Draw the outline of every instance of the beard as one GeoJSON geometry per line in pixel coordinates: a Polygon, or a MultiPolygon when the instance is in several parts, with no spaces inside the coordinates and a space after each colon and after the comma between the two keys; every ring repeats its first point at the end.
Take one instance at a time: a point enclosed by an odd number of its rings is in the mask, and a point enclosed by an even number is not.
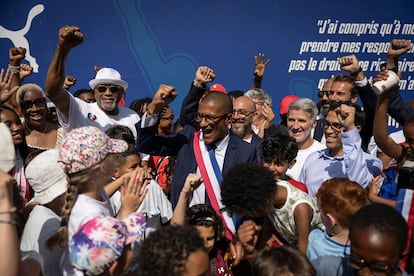
{"type": "Polygon", "coordinates": [[[251,127],[251,122],[247,121],[243,119],[234,119],[231,121],[232,125],[231,129],[233,133],[241,138],[243,138],[251,127]],[[238,127],[236,129],[233,125],[237,123],[238,124],[243,124],[242,127],[238,127]]]}

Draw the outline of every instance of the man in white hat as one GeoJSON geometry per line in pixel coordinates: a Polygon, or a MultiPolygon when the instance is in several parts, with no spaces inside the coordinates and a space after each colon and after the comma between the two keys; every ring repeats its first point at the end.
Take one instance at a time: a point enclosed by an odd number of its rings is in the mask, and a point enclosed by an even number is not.
{"type": "Polygon", "coordinates": [[[99,128],[104,131],[114,125],[123,125],[129,127],[136,138],[136,132],[135,125],[140,119],[137,113],[127,108],[118,105],[128,86],[128,83],[122,79],[120,74],[117,70],[110,68],[103,68],[98,71],[95,78],[88,83],[94,91],[96,103],[86,103],[74,97],[66,90],[63,87],[65,77],[64,74],[67,57],[71,49],[82,43],[83,39],[83,35],[78,27],[74,26],[64,26],[59,31],[58,44],[53,58],[48,70],[46,78],[45,88],[47,96],[56,104],[59,121],[62,127],[68,131],[74,128],[91,125],[99,128]]]}

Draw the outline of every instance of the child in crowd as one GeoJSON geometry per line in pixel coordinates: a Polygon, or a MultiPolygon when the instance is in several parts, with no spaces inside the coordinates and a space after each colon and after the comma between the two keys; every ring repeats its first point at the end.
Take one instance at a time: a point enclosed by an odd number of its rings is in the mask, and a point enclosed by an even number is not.
{"type": "Polygon", "coordinates": [[[42,152],[32,159],[26,167],[26,176],[30,185],[34,191],[34,196],[32,201],[37,204],[32,210],[26,223],[20,243],[20,247],[22,254],[33,252],[39,253],[43,257],[42,271],[44,276],[62,275],[59,264],[63,253],[63,248],[58,247],[53,250],[48,249],[45,243],[47,239],[59,229],[61,212],[65,199],[65,194],[67,187],[66,175],[60,167],[57,160],[59,152],[57,149],[53,149],[42,152]]]}
{"type": "Polygon", "coordinates": [[[265,132],[265,136],[262,142],[261,147],[262,154],[263,156],[264,166],[270,168],[274,173],[275,179],[285,180],[295,187],[307,193],[306,185],[291,178],[286,174],[287,170],[291,168],[296,162],[296,158],[298,151],[298,146],[296,140],[287,133],[286,134],[279,132],[265,132]]]}
{"type": "Polygon", "coordinates": [[[303,253],[302,253],[295,248],[287,245],[282,245],[284,246],[274,247],[266,250],[262,250],[258,255],[254,262],[253,267],[252,276],[288,276],[292,275],[311,276],[317,276],[316,272],[312,265],[303,253]]]}
{"type": "Polygon", "coordinates": [[[351,246],[350,254],[344,257],[338,256],[323,256],[311,261],[318,273],[317,276],[348,275],[388,275],[399,276],[408,274],[400,268],[400,262],[404,255],[404,251],[408,235],[408,227],[405,220],[398,211],[388,205],[382,204],[370,204],[363,207],[356,212],[352,218],[349,230],[349,238],[351,246]]]}
{"type": "MultiPolygon", "coordinates": [[[[109,138],[105,133],[95,127],[83,127],[71,130],[65,137],[60,147],[58,161],[62,169],[68,176],[68,186],[61,215],[61,225],[57,232],[47,240],[47,244],[50,250],[66,243],[71,244],[73,236],[80,227],[91,219],[100,216],[113,216],[108,204],[108,199],[103,188],[106,180],[112,178],[117,162],[117,153],[123,153],[127,148],[127,143],[123,141],[109,138]]],[[[131,177],[127,185],[123,186],[121,194],[122,205],[117,215],[117,219],[122,219],[126,222],[134,221],[137,225],[144,219],[143,215],[134,213],[143,200],[146,194],[144,175],[143,169],[137,169],[131,177]]],[[[62,268],[64,274],[83,275],[83,272],[74,267],[69,258],[70,250],[65,250],[62,268]]],[[[130,255],[127,248],[115,268],[124,271],[128,269],[130,255]]],[[[79,267],[84,271],[86,267],[79,267]]]]}
{"type": "Polygon", "coordinates": [[[309,236],[309,240],[306,254],[310,260],[326,255],[344,256],[344,253],[348,253],[350,247],[348,243],[349,227],[352,216],[362,207],[368,204],[367,192],[357,183],[346,178],[333,178],[323,182],[317,193],[317,202],[320,212],[322,221],[325,227],[325,231],[319,228],[312,230],[309,236]]]}
{"type": "MultiPolygon", "coordinates": [[[[289,184],[289,182],[282,180],[275,180],[274,176],[274,172],[265,167],[260,166],[256,164],[241,164],[232,168],[225,176],[222,182],[221,189],[222,201],[229,212],[237,214],[241,218],[252,218],[265,217],[270,220],[275,232],[279,239],[278,243],[287,244],[297,247],[305,255],[308,241],[308,236],[311,230],[319,226],[322,226],[319,211],[309,195],[289,184]]],[[[247,219],[238,229],[238,236],[246,252],[250,254],[255,254],[256,239],[262,227],[251,220],[247,219]]]]}
{"type": "MultiPolygon", "coordinates": [[[[147,220],[147,224],[144,238],[154,231],[170,221],[172,217],[172,206],[168,199],[156,181],[151,178],[151,174],[147,171],[144,177],[150,180],[146,187],[147,193],[143,201],[137,210],[139,212],[145,214],[147,220]]],[[[133,145],[129,145],[127,150],[119,155],[118,160],[118,164],[115,169],[114,174],[112,179],[116,181],[118,179],[132,172],[137,168],[141,168],[140,163],[140,157],[138,152],[133,145]]],[[[118,213],[121,207],[121,193],[119,189],[110,197],[110,202],[112,209],[115,214],[118,213]]]]}
{"type": "Polygon", "coordinates": [[[176,225],[192,225],[196,228],[204,242],[205,247],[208,248],[210,264],[209,275],[232,275],[230,262],[228,266],[225,260],[225,253],[229,250],[228,242],[225,241],[224,237],[225,233],[223,223],[221,218],[210,205],[202,204],[196,204],[187,209],[188,201],[193,192],[203,181],[201,177],[195,174],[190,173],[187,177],[182,190],[171,220],[171,224],[176,225]],[[211,269],[214,269],[215,273],[211,274],[211,269]]]}
{"type": "Polygon", "coordinates": [[[172,275],[176,276],[195,275],[207,275],[209,262],[207,249],[205,248],[203,240],[201,239],[197,230],[190,226],[167,226],[158,230],[153,233],[145,240],[140,249],[138,263],[138,275],[143,276],[159,276],[172,275]]]}
{"type": "Polygon", "coordinates": [[[0,105],[0,122],[3,122],[9,129],[11,133],[13,138],[13,142],[16,150],[16,165],[13,172],[14,176],[16,180],[21,197],[28,202],[32,197],[32,191],[31,191],[24,173],[24,167],[25,161],[29,153],[27,144],[22,123],[18,115],[14,110],[9,107],[5,105],[0,105]]]}

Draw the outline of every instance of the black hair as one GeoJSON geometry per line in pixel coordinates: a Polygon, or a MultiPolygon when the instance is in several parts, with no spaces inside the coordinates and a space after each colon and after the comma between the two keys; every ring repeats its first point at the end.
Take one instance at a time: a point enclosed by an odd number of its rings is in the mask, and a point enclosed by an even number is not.
{"type": "Polygon", "coordinates": [[[365,113],[358,104],[354,103],[350,101],[332,101],[329,106],[329,111],[332,111],[339,107],[340,105],[344,104],[355,108],[355,117],[354,122],[355,126],[359,126],[361,127],[364,125],[365,121],[365,113]]]}
{"type": "Polygon", "coordinates": [[[144,98],[133,100],[129,106],[129,108],[137,112],[140,117],[144,114],[145,110],[142,110],[142,106],[145,104],[148,104],[152,102],[152,99],[148,97],[144,97],[144,98]]]}
{"type": "Polygon", "coordinates": [[[16,117],[18,121],[22,127],[22,135],[23,141],[21,144],[17,145],[17,148],[20,154],[24,161],[25,161],[29,153],[29,151],[26,140],[25,134],[23,129],[23,125],[18,114],[11,108],[3,104],[1,105],[0,106],[0,114],[4,111],[6,110],[12,112],[16,117]]]}
{"type": "Polygon", "coordinates": [[[244,95],[244,91],[238,90],[234,90],[227,93],[227,95],[231,97],[233,100],[239,97],[244,95]]]}
{"type": "Polygon", "coordinates": [[[261,152],[264,162],[269,163],[273,162],[278,165],[280,165],[286,162],[290,163],[292,161],[296,158],[298,151],[298,147],[297,143],[295,139],[289,135],[281,133],[277,133],[270,135],[266,135],[263,140],[261,146],[261,152]]]}
{"type": "Polygon", "coordinates": [[[84,89],[79,89],[74,92],[73,95],[75,97],[79,98],[81,94],[88,93],[92,94],[93,96],[94,94],[94,90],[92,89],[88,89],[82,88],[84,89]]]}
{"type": "Polygon", "coordinates": [[[208,254],[203,241],[200,237],[197,230],[192,226],[176,226],[170,225],[159,229],[149,235],[147,239],[142,244],[139,249],[138,267],[138,271],[137,275],[144,276],[177,276],[182,275],[186,268],[185,265],[190,254],[199,250],[203,250],[208,254]]]}
{"type": "Polygon", "coordinates": [[[197,204],[187,209],[185,217],[185,221],[187,225],[198,226],[203,226],[208,227],[213,226],[215,234],[215,239],[217,240],[221,239],[224,235],[224,228],[223,223],[221,218],[211,206],[204,204],[197,204]]]}
{"type": "Polygon", "coordinates": [[[140,161],[141,161],[140,155],[138,151],[134,145],[129,144],[127,150],[121,153],[116,154],[116,157],[119,164],[121,167],[125,162],[127,157],[133,155],[137,155],[140,161]]]}
{"type": "Polygon", "coordinates": [[[297,249],[291,246],[285,245],[277,247],[273,247],[269,249],[262,250],[258,255],[254,261],[253,265],[252,276],[266,276],[289,275],[314,276],[317,275],[316,271],[306,256],[301,252],[297,249]]]}
{"type": "Polygon", "coordinates": [[[113,139],[117,139],[122,140],[128,143],[128,145],[135,145],[135,139],[133,133],[129,127],[120,125],[115,125],[106,130],[105,132],[109,137],[113,139]]]}
{"type": "Polygon", "coordinates": [[[352,242],[352,235],[356,229],[362,230],[365,229],[372,229],[384,235],[394,238],[397,252],[401,258],[404,251],[408,236],[408,227],[407,223],[400,213],[396,209],[384,204],[374,203],[363,207],[357,211],[351,219],[349,235],[352,242]]]}
{"type": "Polygon", "coordinates": [[[269,169],[257,164],[249,163],[239,164],[230,169],[223,179],[221,189],[222,202],[230,213],[234,213],[241,217],[261,217],[268,214],[271,209],[273,198],[277,188],[273,174],[269,169]]]}

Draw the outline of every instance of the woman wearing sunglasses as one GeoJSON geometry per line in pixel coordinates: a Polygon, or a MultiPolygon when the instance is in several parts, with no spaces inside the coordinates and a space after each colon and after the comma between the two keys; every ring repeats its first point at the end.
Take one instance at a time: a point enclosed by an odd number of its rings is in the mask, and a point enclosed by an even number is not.
{"type": "Polygon", "coordinates": [[[28,83],[19,88],[16,95],[20,113],[23,118],[23,124],[27,142],[29,149],[52,149],[58,146],[63,136],[63,129],[54,123],[47,120],[48,110],[45,95],[41,87],[32,83],[28,83]]]}

